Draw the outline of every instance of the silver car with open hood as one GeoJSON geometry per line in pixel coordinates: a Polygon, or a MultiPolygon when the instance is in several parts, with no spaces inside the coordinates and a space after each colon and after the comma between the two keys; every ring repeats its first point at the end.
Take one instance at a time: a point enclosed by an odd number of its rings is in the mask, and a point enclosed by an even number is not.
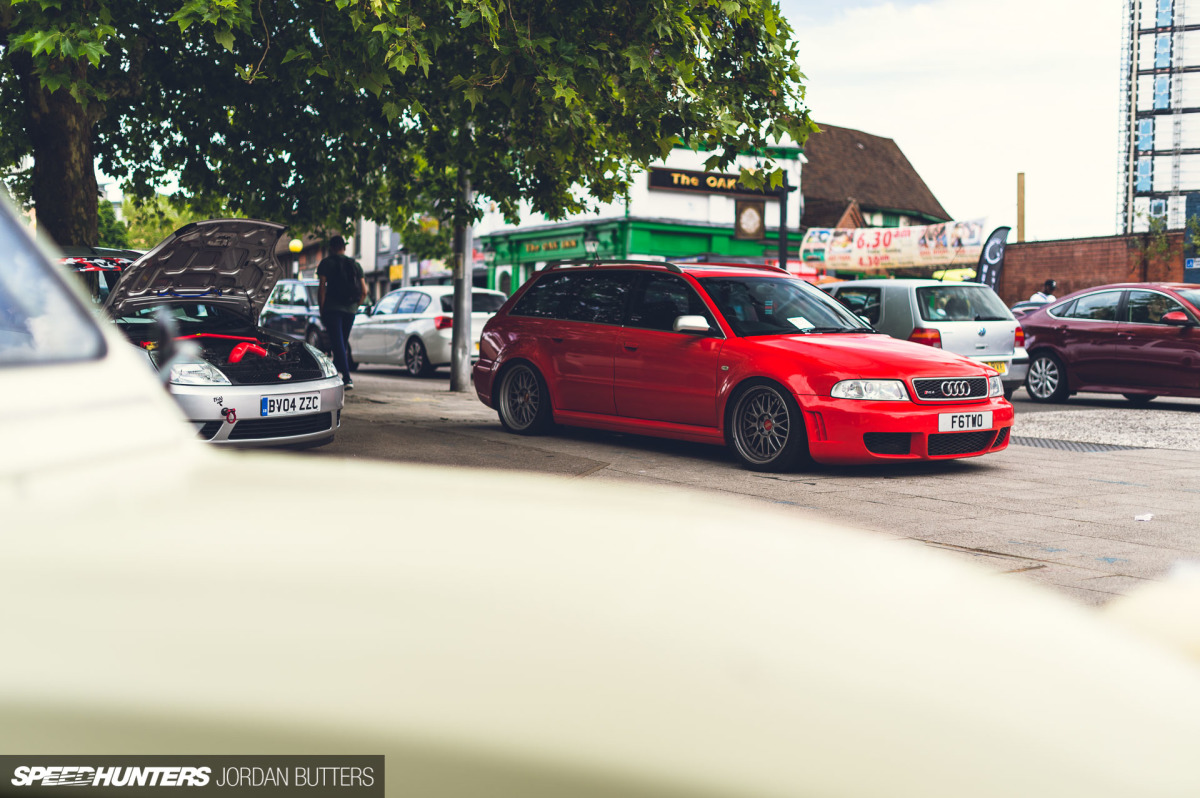
{"type": "Polygon", "coordinates": [[[169,389],[203,439],[219,444],[264,445],[329,442],[336,434],[344,401],[342,380],[331,360],[314,347],[259,327],[255,321],[284,269],[275,257],[275,244],[286,228],[276,223],[245,219],[218,219],[191,223],[175,232],[127,268],[105,302],[106,310],[129,339],[144,350],[155,365],[168,373],[169,389]],[[171,332],[164,337],[163,313],[171,332]]]}

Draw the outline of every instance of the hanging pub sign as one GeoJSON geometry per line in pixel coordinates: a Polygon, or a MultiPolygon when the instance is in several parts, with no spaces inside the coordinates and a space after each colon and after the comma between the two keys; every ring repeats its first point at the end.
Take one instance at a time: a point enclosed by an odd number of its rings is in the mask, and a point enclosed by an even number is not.
{"type": "Polygon", "coordinates": [[[734,238],[741,240],[763,240],[765,235],[765,202],[761,200],[735,200],[735,217],[734,238]]]}
{"type": "Polygon", "coordinates": [[[890,269],[929,266],[974,266],[979,260],[983,247],[984,218],[964,221],[950,221],[927,225],[890,228],[863,228],[847,229],[809,228],[801,244],[801,259],[806,262],[822,264],[826,267],[860,271],[885,271],[890,269]]]}
{"type": "Polygon", "coordinates": [[[651,167],[649,173],[649,188],[653,189],[692,192],[696,193],[762,196],[774,197],[777,192],[760,189],[751,189],[741,183],[737,174],[730,174],[658,167],[651,167]]]}

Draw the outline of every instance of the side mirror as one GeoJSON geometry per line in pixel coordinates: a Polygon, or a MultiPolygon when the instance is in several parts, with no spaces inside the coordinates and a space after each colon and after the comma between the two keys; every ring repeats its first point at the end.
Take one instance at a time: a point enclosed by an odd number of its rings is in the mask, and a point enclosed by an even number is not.
{"type": "Polygon", "coordinates": [[[1160,321],[1165,324],[1176,326],[1188,327],[1195,326],[1195,322],[1192,321],[1184,311],[1173,311],[1165,314],[1161,317],[1160,321]]]}
{"type": "Polygon", "coordinates": [[[697,315],[684,315],[676,318],[673,325],[673,330],[677,332],[683,332],[707,334],[710,330],[710,326],[707,319],[703,316],[697,315]]]}

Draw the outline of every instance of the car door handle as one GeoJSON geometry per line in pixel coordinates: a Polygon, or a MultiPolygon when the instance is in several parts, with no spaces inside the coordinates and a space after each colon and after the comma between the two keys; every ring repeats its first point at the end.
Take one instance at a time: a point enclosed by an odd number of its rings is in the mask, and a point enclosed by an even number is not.
{"type": "Polygon", "coordinates": [[[624,344],[623,346],[624,350],[630,352],[634,352],[639,348],[635,345],[624,344]]]}
{"type": "Polygon", "coordinates": [[[563,338],[559,337],[551,337],[551,341],[555,343],[561,343],[563,342],[563,338]]]}

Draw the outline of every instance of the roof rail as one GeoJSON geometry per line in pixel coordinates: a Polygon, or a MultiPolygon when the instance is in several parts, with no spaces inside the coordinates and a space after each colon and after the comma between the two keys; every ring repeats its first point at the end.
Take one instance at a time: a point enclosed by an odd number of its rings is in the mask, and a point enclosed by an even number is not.
{"type": "Polygon", "coordinates": [[[739,268],[745,268],[774,271],[790,274],[787,270],[777,265],[736,262],[724,262],[699,261],[695,262],[684,262],[683,265],[691,267],[739,268]]]}
{"type": "Polygon", "coordinates": [[[551,271],[565,268],[594,267],[599,265],[610,266],[632,265],[637,266],[656,266],[663,267],[675,273],[682,273],[681,269],[674,263],[667,261],[652,260],[620,259],[601,261],[590,259],[577,259],[573,260],[561,261],[544,267],[541,271],[551,271]]]}

